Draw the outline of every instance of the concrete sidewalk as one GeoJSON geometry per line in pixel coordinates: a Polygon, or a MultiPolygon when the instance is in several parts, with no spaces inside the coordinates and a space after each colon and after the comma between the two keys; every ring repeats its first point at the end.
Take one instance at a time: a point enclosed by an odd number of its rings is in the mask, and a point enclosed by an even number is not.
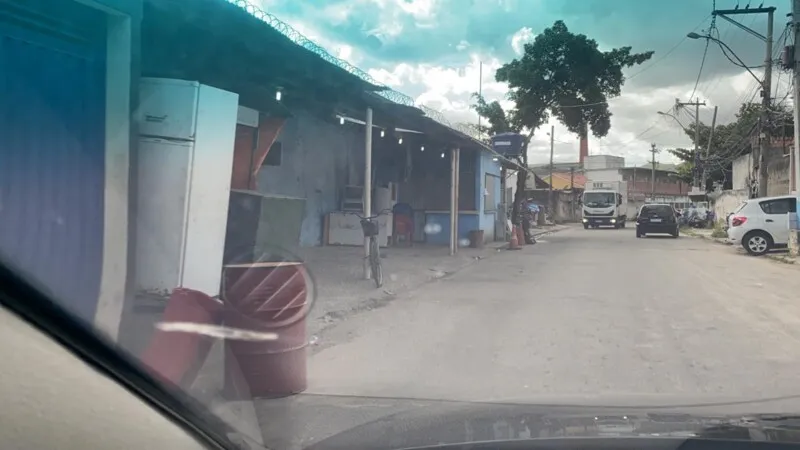
{"type": "MultiPolygon", "coordinates": [[[[703,239],[719,244],[730,246],[735,252],[744,256],[748,255],[746,251],[741,247],[735,247],[728,241],[726,237],[712,237],[713,229],[703,229],[687,228],[685,229],[681,229],[681,233],[687,236],[703,239]]],[[[783,249],[776,249],[763,256],[767,258],[779,262],[787,264],[795,264],[796,259],[789,255],[787,250],[783,249]]]]}
{"type": "MultiPolygon", "coordinates": [[[[302,249],[300,255],[306,263],[314,280],[315,303],[309,314],[307,322],[307,334],[310,345],[309,354],[325,346],[324,329],[353,315],[386,305],[400,294],[417,288],[428,283],[448,276],[505,251],[506,242],[488,243],[483,249],[461,248],[455,256],[450,256],[447,247],[422,245],[409,248],[383,248],[384,287],[377,289],[372,281],[363,279],[363,249],[359,247],[319,247],[302,249]]],[[[125,308],[119,336],[119,343],[134,356],[139,356],[149,343],[157,322],[161,319],[165,305],[163,301],[150,298],[140,298],[125,308]]],[[[223,347],[221,341],[214,345],[195,382],[190,389],[192,396],[209,405],[220,405],[220,395],[223,384],[223,347]]],[[[539,236],[563,230],[568,226],[557,225],[534,230],[534,235],[539,236]]]]}

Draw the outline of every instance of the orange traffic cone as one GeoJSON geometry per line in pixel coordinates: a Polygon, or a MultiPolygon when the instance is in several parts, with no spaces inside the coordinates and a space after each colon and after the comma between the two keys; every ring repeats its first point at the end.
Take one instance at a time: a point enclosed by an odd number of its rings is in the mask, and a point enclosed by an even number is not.
{"type": "Polygon", "coordinates": [[[517,237],[519,245],[522,246],[527,245],[528,243],[525,237],[525,232],[523,228],[523,226],[521,226],[517,228],[517,237]]]}
{"type": "Polygon", "coordinates": [[[520,250],[521,248],[519,241],[518,234],[518,229],[517,225],[513,225],[512,227],[510,240],[508,248],[508,250],[520,250]]]}

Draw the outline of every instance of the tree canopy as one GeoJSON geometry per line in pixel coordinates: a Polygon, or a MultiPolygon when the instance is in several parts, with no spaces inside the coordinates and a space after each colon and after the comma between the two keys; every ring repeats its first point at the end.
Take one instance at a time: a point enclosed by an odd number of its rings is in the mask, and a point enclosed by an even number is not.
{"type": "Polygon", "coordinates": [[[642,64],[652,57],[653,52],[633,53],[631,47],[622,47],[603,52],[597,42],[582,34],[572,34],[563,21],[556,21],[551,27],[546,29],[531,42],[525,44],[523,56],[504,65],[496,72],[496,81],[508,83],[510,90],[509,98],[515,103],[514,121],[528,128],[537,128],[548,121],[551,116],[555,117],[573,133],[582,135],[587,126],[596,137],[606,136],[611,126],[611,114],[607,101],[620,95],[625,80],[623,69],[642,64]]]}
{"type": "MultiPolygon", "coordinates": [[[[711,147],[709,148],[710,125],[700,122],[697,144],[700,150],[700,164],[697,169],[702,171],[704,164],[708,168],[707,177],[703,182],[707,190],[711,190],[716,182],[729,188],[731,165],[733,160],[752,151],[753,137],[758,132],[763,106],[759,103],[742,103],[732,122],[715,126],[711,140],[711,147]],[[708,158],[704,157],[708,150],[708,158]]],[[[793,136],[793,125],[792,111],[783,103],[771,106],[768,115],[769,119],[765,125],[773,137],[784,136],[793,136]]],[[[678,166],[679,177],[688,183],[692,182],[695,161],[693,149],[676,148],[668,151],[682,161],[678,166]]],[[[693,121],[682,128],[694,145],[696,125],[693,121]]]]}
{"type": "MultiPolygon", "coordinates": [[[[611,114],[607,101],[612,98],[619,96],[625,81],[623,69],[642,64],[652,57],[654,52],[632,53],[631,47],[623,47],[601,52],[597,42],[585,35],[571,33],[564,22],[559,20],[541,33],[531,42],[525,44],[523,56],[501,66],[495,74],[496,81],[507,83],[509,88],[508,98],[515,106],[505,111],[497,101],[487,102],[477,94],[474,109],[489,122],[483,129],[490,135],[509,131],[527,134],[526,147],[534,131],[554,117],[572,132],[582,137],[589,129],[594,136],[601,137],[606,136],[611,126],[611,114]]],[[[523,170],[518,177],[513,219],[516,220],[518,208],[524,194],[525,179],[527,172],[523,170]]],[[[527,158],[522,161],[527,166],[527,158]]]]}

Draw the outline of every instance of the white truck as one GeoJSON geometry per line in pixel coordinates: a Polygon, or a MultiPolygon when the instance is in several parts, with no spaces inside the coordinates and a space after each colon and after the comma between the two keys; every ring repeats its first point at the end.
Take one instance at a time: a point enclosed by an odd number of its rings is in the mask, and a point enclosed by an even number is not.
{"type": "Polygon", "coordinates": [[[616,228],[624,228],[627,218],[627,183],[622,181],[588,181],[582,197],[582,221],[585,229],[596,228],[603,226],[612,226],[616,228]]]}

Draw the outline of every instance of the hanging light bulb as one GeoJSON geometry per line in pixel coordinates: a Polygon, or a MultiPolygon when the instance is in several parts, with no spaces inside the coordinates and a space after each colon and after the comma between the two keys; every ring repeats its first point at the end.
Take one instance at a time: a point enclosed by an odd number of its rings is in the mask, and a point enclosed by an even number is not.
{"type": "Polygon", "coordinates": [[[442,157],[440,158],[445,158],[445,154],[443,151],[440,156],[442,157]]]}
{"type": "Polygon", "coordinates": [[[398,139],[398,144],[402,144],[403,143],[403,139],[402,137],[398,139]]]}
{"type": "Polygon", "coordinates": [[[424,145],[420,147],[420,151],[424,152],[425,148],[424,145]]]}
{"type": "Polygon", "coordinates": [[[382,137],[382,139],[385,135],[385,130],[382,129],[380,133],[380,137],[382,137]]]}
{"type": "Polygon", "coordinates": [[[345,120],[343,116],[340,116],[340,124],[343,125],[345,124],[345,120]]]}
{"type": "Polygon", "coordinates": [[[280,89],[276,91],[275,97],[276,101],[281,101],[282,95],[282,93],[280,89]]]}

